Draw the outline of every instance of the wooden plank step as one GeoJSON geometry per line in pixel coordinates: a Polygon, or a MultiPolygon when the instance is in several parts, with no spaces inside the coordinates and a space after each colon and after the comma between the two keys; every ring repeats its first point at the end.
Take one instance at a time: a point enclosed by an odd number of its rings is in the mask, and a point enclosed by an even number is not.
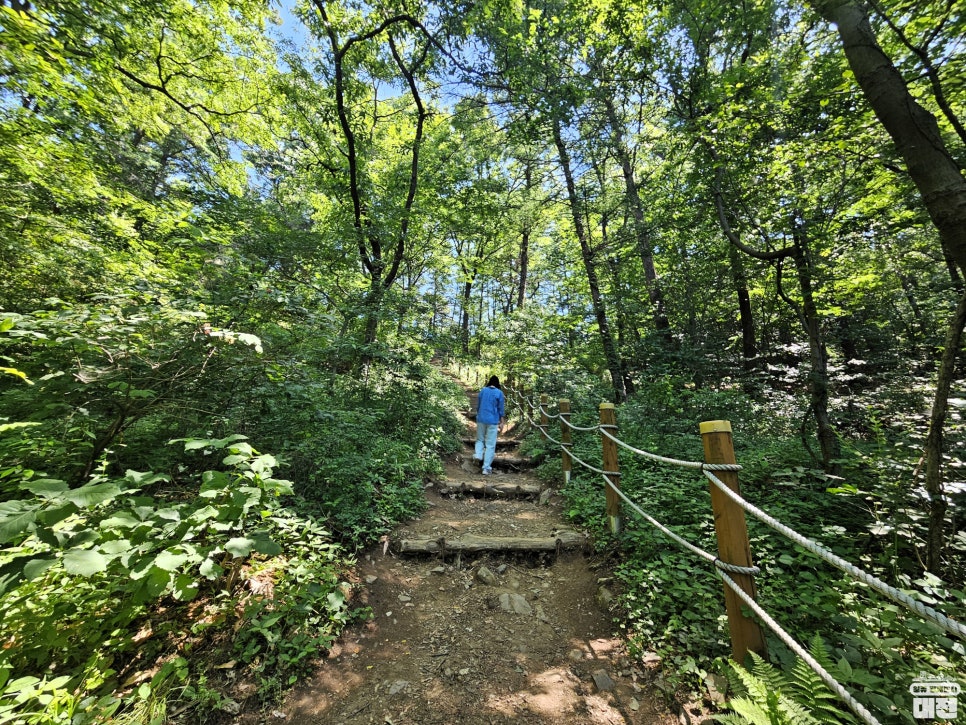
{"type": "MultiPolygon", "coordinates": [[[[520,441],[512,439],[505,439],[496,441],[496,449],[499,450],[513,448],[519,446],[520,441]]],[[[471,448],[475,446],[476,439],[467,437],[462,439],[462,442],[466,445],[470,446],[471,448]]]]}
{"type": "Polygon", "coordinates": [[[476,481],[444,482],[437,485],[441,493],[465,492],[481,494],[504,495],[512,494],[538,496],[542,490],[540,485],[536,484],[515,483],[498,478],[476,481]]]}
{"type": "Polygon", "coordinates": [[[466,534],[456,537],[440,537],[436,539],[401,539],[393,541],[393,549],[399,553],[435,553],[501,551],[549,551],[581,549],[588,544],[587,536],[571,530],[560,530],[547,537],[510,537],[480,536],[472,534],[466,534]]]}

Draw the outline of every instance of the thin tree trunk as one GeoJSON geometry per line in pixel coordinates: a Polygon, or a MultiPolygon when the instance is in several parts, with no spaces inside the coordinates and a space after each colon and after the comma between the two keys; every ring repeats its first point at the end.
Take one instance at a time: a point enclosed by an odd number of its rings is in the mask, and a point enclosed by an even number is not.
{"type": "MultiPolygon", "coordinates": [[[[526,292],[529,269],[529,248],[531,229],[531,223],[529,218],[524,218],[518,262],[519,273],[516,308],[523,309],[526,301],[526,292]]],[[[528,160],[525,167],[525,180],[526,198],[529,199],[529,194],[532,188],[532,168],[528,160]]]]}
{"type": "Polygon", "coordinates": [[[729,245],[729,253],[732,279],[737,297],[739,310],[739,320],[742,333],[742,363],[744,371],[749,372],[755,368],[758,355],[756,333],[750,298],[744,266],[739,250],[733,245],[729,245]]]}
{"type": "Polygon", "coordinates": [[[947,508],[943,484],[943,459],[944,429],[948,411],[948,402],[951,386],[955,378],[955,362],[963,343],[963,333],[966,326],[966,294],[964,294],[948,327],[944,348],[939,368],[936,387],[924,453],[926,473],[925,484],[929,499],[927,551],[926,569],[940,576],[945,542],[944,521],[947,508]]]}
{"type": "Polygon", "coordinates": [[[565,178],[576,235],[580,244],[582,260],[584,264],[590,290],[592,304],[600,335],[606,361],[612,383],[616,402],[623,402],[627,397],[619,355],[612,337],[601,292],[592,249],[587,231],[580,213],[580,205],[572,172],[569,154],[563,141],[558,120],[554,119],[553,134],[560,162],[565,178]]]}
{"type": "Polygon", "coordinates": [[[654,264],[653,249],[645,222],[643,208],[631,158],[624,141],[622,127],[612,100],[607,94],[603,98],[614,140],[613,147],[622,171],[625,184],[625,196],[632,215],[636,246],[644,269],[644,281],[651,306],[653,323],[666,343],[670,344],[672,340],[669,323],[664,306],[663,295],[654,264]]]}

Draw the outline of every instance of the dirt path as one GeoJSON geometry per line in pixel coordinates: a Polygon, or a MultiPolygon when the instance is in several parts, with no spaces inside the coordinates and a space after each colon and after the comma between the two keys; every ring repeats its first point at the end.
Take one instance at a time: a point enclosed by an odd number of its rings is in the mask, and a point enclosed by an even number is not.
{"type": "MultiPolygon", "coordinates": [[[[678,722],[652,684],[657,665],[631,661],[598,599],[602,575],[586,552],[503,554],[398,555],[380,546],[366,553],[358,566],[364,599],[373,610],[373,620],[345,632],[315,675],[296,687],[270,721],[300,724],[353,725],[430,725],[640,723],[667,725],[678,722]]],[[[429,508],[421,518],[398,529],[392,539],[413,537],[436,538],[469,533],[496,536],[544,536],[566,527],[557,495],[542,505],[536,497],[524,500],[445,493],[446,487],[484,479],[470,463],[468,450],[445,463],[445,478],[426,489],[429,508]]],[[[494,482],[541,483],[528,473],[506,473],[485,479],[494,482]]]]}

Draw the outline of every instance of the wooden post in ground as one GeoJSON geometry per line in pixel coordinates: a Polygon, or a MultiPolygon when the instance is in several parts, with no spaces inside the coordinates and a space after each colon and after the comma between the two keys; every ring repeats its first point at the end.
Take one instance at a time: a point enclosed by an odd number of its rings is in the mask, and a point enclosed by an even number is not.
{"type": "MultiPolygon", "coordinates": [[[[726,563],[744,567],[753,566],[744,510],[709,481],[718,549],[719,559],[726,563]]],[[[744,664],[748,652],[752,651],[764,656],[766,651],[763,633],[757,622],[742,614],[742,602],[726,583],[724,587],[726,607],[732,643],[732,656],[735,661],[744,664]]],[[[700,424],[706,463],[736,464],[734,451],[731,425],[729,421],[707,421],[700,424]]],[[[749,597],[756,599],[756,587],[752,574],[727,573],[749,597]]],[[[731,490],[740,494],[737,471],[714,471],[715,475],[731,490]]]]}
{"type": "Polygon", "coordinates": [[[606,512],[611,533],[616,536],[622,529],[621,499],[612,488],[620,488],[620,477],[617,444],[602,433],[605,429],[612,435],[616,437],[617,430],[615,404],[606,402],[600,404],[600,423],[601,429],[603,469],[606,473],[606,479],[612,484],[606,487],[606,512]]]}
{"type": "Polygon", "coordinates": [[[569,426],[571,410],[570,409],[570,401],[567,399],[559,399],[558,406],[561,422],[562,460],[562,466],[565,485],[569,484],[572,470],[572,460],[570,456],[569,449],[572,442],[572,432],[569,426]]]}
{"type": "Polygon", "coordinates": [[[525,414],[523,423],[525,432],[530,430],[530,420],[533,420],[533,408],[531,402],[533,392],[532,389],[524,388],[522,391],[523,399],[521,402],[522,408],[525,414]]]}
{"type": "Polygon", "coordinates": [[[546,412],[546,407],[549,402],[549,396],[546,394],[540,394],[540,414],[541,432],[544,438],[548,439],[548,434],[547,430],[549,422],[548,416],[546,412]]]}

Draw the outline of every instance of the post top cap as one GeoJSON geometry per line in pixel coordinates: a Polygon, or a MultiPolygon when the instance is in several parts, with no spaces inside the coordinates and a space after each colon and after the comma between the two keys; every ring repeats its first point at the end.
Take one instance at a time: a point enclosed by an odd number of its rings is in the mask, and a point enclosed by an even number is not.
{"type": "Polygon", "coordinates": [[[732,432],[732,429],[730,421],[724,420],[718,420],[714,421],[706,421],[700,423],[699,428],[701,434],[720,432],[732,432]]]}
{"type": "Polygon", "coordinates": [[[610,402],[602,402],[599,407],[601,410],[608,409],[615,409],[615,404],[610,402]]]}

